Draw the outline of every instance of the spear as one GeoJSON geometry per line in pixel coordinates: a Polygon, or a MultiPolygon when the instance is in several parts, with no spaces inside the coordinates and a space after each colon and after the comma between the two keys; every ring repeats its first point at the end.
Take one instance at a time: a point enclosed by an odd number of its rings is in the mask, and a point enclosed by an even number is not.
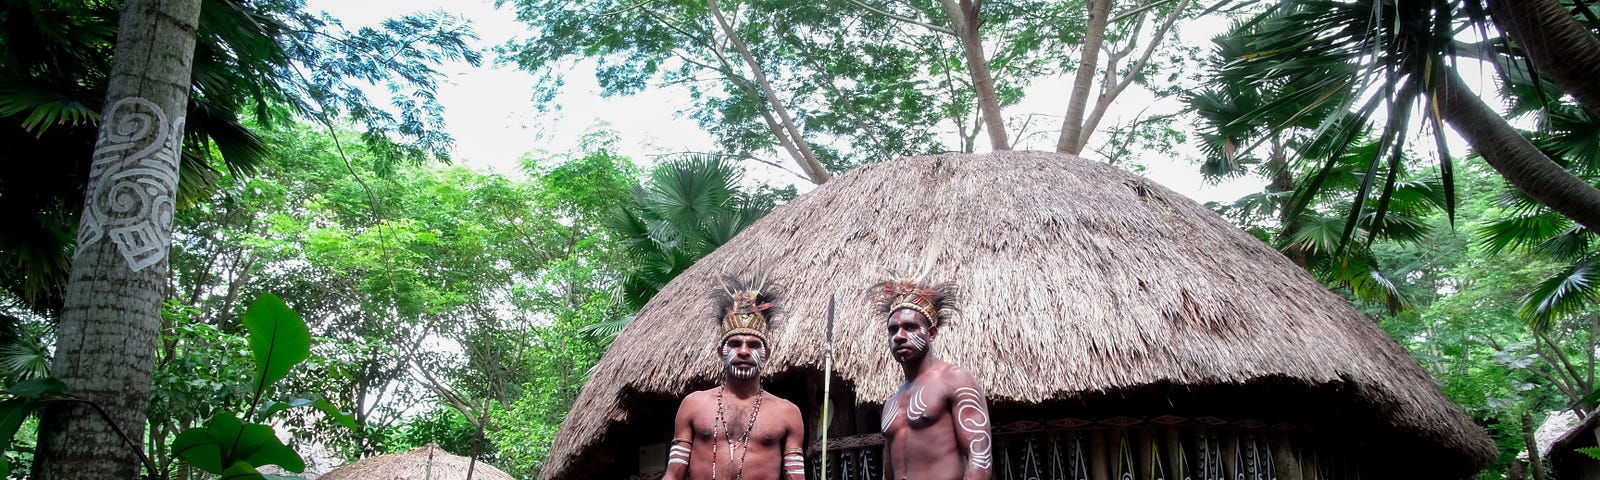
{"type": "Polygon", "coordinates": [[[824,397],[822,407],[821,443],[821,479],[827,479],[828,439],[828,431],[831,424],[831,416],[830,412],[831,396],[830,388],[831,382],[831,363],[833,351],[833,336],[835,312],[835,295],[831,294],[828,306],[826,330],[826,346],[824,376],[824,397]]]}

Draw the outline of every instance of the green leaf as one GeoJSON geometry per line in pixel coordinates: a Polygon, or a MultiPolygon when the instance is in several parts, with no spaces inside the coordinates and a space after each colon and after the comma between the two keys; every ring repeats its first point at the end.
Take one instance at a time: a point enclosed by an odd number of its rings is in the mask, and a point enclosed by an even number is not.
{"type": "Polygon", "coordinates": [[[245,311],[242,322],[247,330],[250,344],[256,363],[256,380],[253,393],[258,396],[270,385],[285,377],[294,366],[309,357],[311,337],[309,331],[301,317],[276,296],[271,294],[264,294],[245,311]]]}
{"type": "Polygon", "coordinates": [[[64,395],[68,392],[68,388],[64,383],[57,379],[49,377],[43,377],[27,380],[19,383],[10,388],[8,392],[18,397],[30,399],[35,399],[48,394],[64,395]]]}
{"type": "Polygon", "coordinates": [[[193,427],[182,432],[175,438],[170,448],[174,455],[190,465],[203,471],[214,474],[221,474],[223,470],[221,462],[222,457],[221,446],[211,438],[210,427],[193,427]]]}
{"type": "Polygon", "coordinates": [[[347,428],[354,430],[358,429],[358,425],[351,411],[340,409],[324,398],[320,396],[316,396],[312,406],[332,418],[339,423],[347,428]]]}
{"type": "Polygon", "coordinates": [[[287,402],[269,401],[262,404],[257,410],[257,418],[263,419],[275,414],[289,409],[310,406],[329,416],[342,425],[353,430],[359,428],[351,412],[340,409],[320,394],[310,394],[295,398],[287,402]]]}
{"type": "Polygon", "coordinates": [[[237,447],[233,453],[235,458],[242,457],[245,462],[253,466],[276,465],[288,471],[299,473],[305,470],[304,459],[291,448],[285,445],[277,438],[275,430],[270,426],[262,424],[243,424],[238,438],[237,447]]]}
{"type": "Polygon", "coordinates": [[[220,475],[219,480],[265,480],[264,476],[248,463],[243,461],[236,462],[222,473],[220,475]]]}
{"type": "Polygon", "coordinates": [[[1600,460],[1600,446],[1592,446],[1590,447],[1579,448],[1576,450],[1596,460],[1600,460]]]}
{"type": "MultiPolygon", "coordinates": [[[[32,410],[30,402],[20,399],[12,399],[0,403],[0,453],[10,450],[12,441],[23,422],[32,410]]],[[[10,466],[8,459],[4,455],[0,454],[0,478],[9,478],[10,466]]]]}
{"type": "MultiPolygon", "coordinates": [[[[185,430],[173,441],[172,450],[175,455],[194,466],[208,472],[229,478],[229,472],[244,475],[244,471],[236,469],[241,461],[249,467],[277,465],[291,472],[302,472],[305,468],[304,462],[298,453],[278,440],[275,430],[271,426],[260,424],[245,424],[228,412],[219,412],[210,419],[205,426],[185,430]]],[[[255,474],[252,467],[248,473],[255,474]]]]}

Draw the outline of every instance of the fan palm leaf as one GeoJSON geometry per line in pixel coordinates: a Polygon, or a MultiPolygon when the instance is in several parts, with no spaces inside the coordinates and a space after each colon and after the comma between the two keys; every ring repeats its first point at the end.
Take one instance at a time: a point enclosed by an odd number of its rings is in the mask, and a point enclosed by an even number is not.
{"type": "Polygon", "coordinates": [[[1548,329],[1556,319],[1583,313],[1587,307],[1600,300],[1600,254],[1593,254],[1573,262],[1555,276],[1540,283],[1535,289],[1524,296],[1519,314],[1534,328],[1541,331],[1548,329]]]}

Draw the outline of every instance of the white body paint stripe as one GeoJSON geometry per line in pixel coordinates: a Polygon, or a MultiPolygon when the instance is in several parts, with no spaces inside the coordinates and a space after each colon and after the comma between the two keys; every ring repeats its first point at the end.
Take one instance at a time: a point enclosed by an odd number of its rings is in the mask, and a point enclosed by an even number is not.
{"type": "Polygon", "coordinates": [[[955,411],[959,426],[963,430],[973,435],[968,446],[969,459],[974,465],[984,468],[989,468],[992,463],[992,443],[988,431],[989,421],[987,413],[982,404],[981,396],[975,388],[963,387],[955,391],[956,402],[955,411]]]}
{"type": "Polygon", "coordinates": [[[668,464],[682,464],[687,466],[689,464],[687,460],[675,458],[669,460],[668,464]]]}
{"type": "Polygon", "coordinates": [[[899,414],[899,396],[896,395],[889,400],[885,407],[881,420],[881,431],[886,432],[888,428],[893,421],[899,414]]]}
{"type": "Polygon", "coordinates": [[[919,420],[928,416],[928,406],[923,399],[922,395],[925,387],[919,387],[912,396],[907,411],[907,416],[908,420],[919,420]]]}

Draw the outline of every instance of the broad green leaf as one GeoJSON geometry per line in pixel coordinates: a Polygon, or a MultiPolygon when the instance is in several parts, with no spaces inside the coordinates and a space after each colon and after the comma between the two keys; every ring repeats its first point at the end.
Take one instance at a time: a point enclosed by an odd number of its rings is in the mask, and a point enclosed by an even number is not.
{"type": "Polygon", "coordinates": [[[8,478],[10,469],[9,461],[2,453],[10,449],[12,441],[24,420],[30,413],[29,402],[21,399],[12,399],[0,403],[0,478],[8,478]]]}
{"type": "Polygon", "coordinates": [[[278,440],[274,428],[261,424],[245,424],[228,412],[219,412],[203,427],[192,428],[181,433],[174,441],[172,449],[175,454],[197,468],[229,478],[227,472],[233,472],[241,461],[251,467],[276,465],[295,473],[304,471],[305,465],[299,454],[278,440]]]}
{"type": "Polygon", "coordinates": [[[34,399],[40,397],[47,393],[54,394],[66,394],[68,390],[67,386],[59,380],[51,377],[43,377],[27,380],[19,383],[13,386],[8,392],[14,395],[23,398],[34,399]]]}
{"type": "Polygon", "coordinates": [[[263,480],[266,478],[261,474],[251,465],[243,460],[236,462],[226,470],[220,474],[219,480],[263,480]]]}
{"type": "Polygon", "coordinates": [[[244,424],[242,428],[233,454],[236,459],[242,457],[243,461],[252,466],[276,465],[288,471],[299,473],[305,470],[304,459],[291,448],[283,444],[276,436],[276,432],[272,427],[262,424],[244,424]]]}
{"type": "Polygon", "coordinates": [[[193,427],[180,433],[174,440],[171,446],[171,450],[174,455],[190,465],[212,474],[221,474],[223,470],[221,462],[222,456],[221,447],[211,436],[210,427],[193,427]]]}
{"type": "Polygon", "coordinates": [[[268,386],[285,377],[293,367],[308,357],[310,352],[310,333],[301,317],[276,296],[271,294],[264,294],[245,311],[242,321],[248,332],[249,341],[256,363],[256,382],[253,386],[255,395],[260,395],[268,386]]]}

